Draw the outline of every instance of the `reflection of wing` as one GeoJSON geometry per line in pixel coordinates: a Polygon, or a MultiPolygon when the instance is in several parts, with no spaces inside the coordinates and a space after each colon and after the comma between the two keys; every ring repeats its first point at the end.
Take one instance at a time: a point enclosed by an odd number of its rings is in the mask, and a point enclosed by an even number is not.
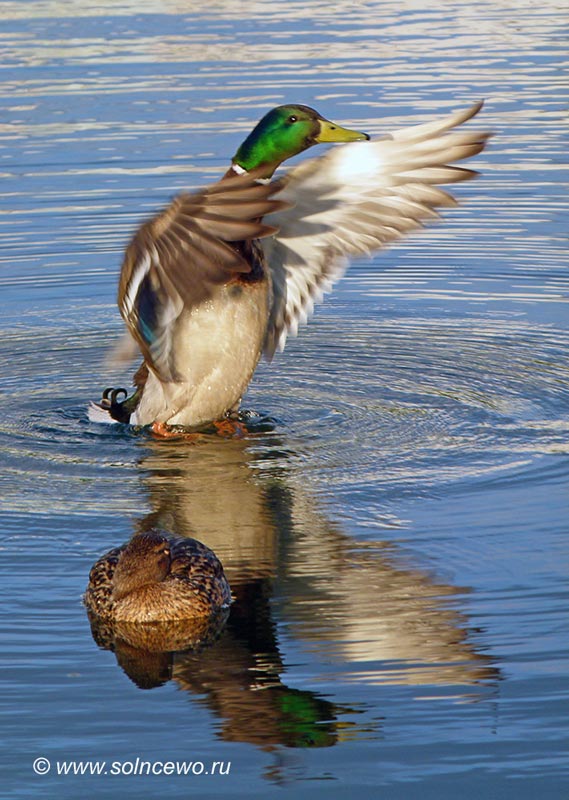
{"type": "Polygon", "coordinates": [[[222,181],[197,193],[180,195],[163,211],[140,228],[126,251],[120,280],[118,302],[124,320],[150,367],[164,380],[176,380],[171,351],[173,325],[184,308],[188,310],[208,297],[215,286],[227,282],[234,274],[250,272],[251,266],[231,243],[266,236],[274,232],[273,228],[259,221],[263,216],[282,207],[281,203],[268,199],[273,190],[270,186],[256,183],[254,173],[222,181]]]}
{"type": "Polygon", "coordinates": [[[269,360],[277,349],[283,349],[288,332],[296,333],[299,322],[304,322],[322,296],[342,275],[348,265],[348,257],[370,253],[422,226],[423,220],[439,216],[433,208],[456,205],[456,200],[435,185],[463,181],[474,176],[476,172],[447,165],[474,156],[483,149],[489,134],[482,132],[456,132],[452,130],[475,115],[483,105],[479,103],[439,121],[395,131],[391,138],[345,145],[334,149],[323,157],[305,162],[288,173],[282,180],[283,189],[275,194],[276,199],[295,202],[294,208],[282,210],[268,216],[265,220],[279,229],[277,236],[262,242],[272,272],[274,297],[265,350],[269,360]]]}
{"type": "Polygon", "coordinates": [[[279,568],[279,583],[289,602],[287,606],[287,627],[296,640],[305,641],[313,654],[323,654],[326,661],[339,659],[350,674],[350,680],[370,684],[477,686],[481,681],[497,681],[499,673],[492,660],[476,643],[477,637],[471,640],[469,618],[460,610],[466,590],[436,580],[432,572],[405,566],[399,546],[389,541],[355,540],[323,515],[311,496],[305,492],[299,481],[294,481],[290,495],[294,503],[287,509],[290,528],[286,561],[279,568]]]}

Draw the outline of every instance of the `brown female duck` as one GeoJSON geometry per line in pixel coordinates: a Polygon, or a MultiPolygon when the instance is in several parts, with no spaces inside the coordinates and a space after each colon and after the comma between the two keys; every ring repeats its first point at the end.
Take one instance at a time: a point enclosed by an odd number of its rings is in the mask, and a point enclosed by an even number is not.
{"type": "Polygon", "coordinates": [[[98,617],[119,622],[151,622],[180,620],[211,615],[231,602],[231,592],[220,561],[210,549],[194,539],[165,536],[157,530],[135,536],[128,544],[111,550],[99,559],[90,571],[89,582],[84,598],[85,604],[91,613],[98,617]]]}

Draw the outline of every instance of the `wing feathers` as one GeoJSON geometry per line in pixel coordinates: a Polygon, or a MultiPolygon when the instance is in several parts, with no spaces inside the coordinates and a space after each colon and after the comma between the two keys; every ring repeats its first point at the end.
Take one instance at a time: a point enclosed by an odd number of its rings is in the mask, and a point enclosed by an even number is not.
{"type": "Polygon", "coordinates": [[[463,124],[470,119],[477,115],[484,105],[484,101],[479,101],[468,108],[455,112],[447,117],[442,119],[416,126],[399,130],[392,134],[394,139],[398,141],[415,142],[429,138],[439,136],[444,133],[463,124]]]}
{"type": "Polygon", "coordinates": [[[270,361],[276,348],[283,348],[288,333],[294,333],[323,293],[343,274],[349,256],[368,254],[422,226],[424,222],[438,217],[437,208],[457,206],[456,200],[437,185],[455,183],[473,178],[478,173],[452,164],[476,155],[484,148],[489,136],[488,132],[453,130],[479,112],[482,102],[440,120],[396,131],[390,136],[375,141],[350,144],[335,148],[323,157],[304,162],[286,175],[274,196],[277,200],[297,203],[293,210],[285,209],[269,214],[267,221],[279,228],[278,235],[262,243],[273,278],[273,301],[264,354],[270,361]]]}
{"type": "Polygon", "coordinates": [[[375,141],[343,145],[316,159],[305,161],[280,179],[261,183],[255,172],[225,179],[199,192],[179,195],[166,209],[141,227],[126,251],[119,287],[119,307],[129,330],[139,346],[149,366],[162,380],[177,380],[172,344],[173,329],[180,314],[210,296],[215,287],[252,268],[235,243],[259,238],[272,275],[273,299],[264,352],[269,360],[312,311],[314,306],[344,273],[350,256],[369,254],[438,217],[437,208],[453,208],[458,202],[439,184],[453,184],[476,177],[477,172],[453,165],[481,153],[490,135],[485,132],[455,130],[479,112],[482,102],[438,120],[400,130],[375,141]]]}
{"type": "Polygon", "coordinates": [[[251,266],[232,243],[270,236],[277,232],[275,227],[261,221],[266,214],[282,212],[290,207],[288,201],[270,199],[276,188],[257,182],[257,175],[250,174],[221,181],[205,190],[179,196],[163,211],[140,228],[126,251],[119,286],[119,306],[127,327],[139,346],[149,366],[162,380],[177,380],[171,340],[176,320],[184,308],[191,308],[210,296],[215,286],[227,282],[236,274],[250,272],[251,266]]]}

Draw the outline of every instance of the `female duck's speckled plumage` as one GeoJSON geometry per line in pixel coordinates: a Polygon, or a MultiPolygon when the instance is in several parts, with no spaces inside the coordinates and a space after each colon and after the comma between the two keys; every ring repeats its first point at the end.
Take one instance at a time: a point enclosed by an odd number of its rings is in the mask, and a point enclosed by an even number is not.
{"type": "Polygon", "coordinates": [[[157,531],[136,535],[128,544],[111,550],[99,559],[91,570],[84,600],[89,611],[98,617],[119,622],[150,622],[180,620],[211,615],[231,602],[231,592],[220,561],[209,548],[194,539],[165,536],[157,531]]]}
{"type": "Polygon", "coordinates": [[[280,106],[265,116],[238,150],[226,175],[218,182],[198,192],[180,195],[164,210],[142,226],[127,249],[120,278],[118,303],[131,340],[145,358],[135,377],[136,393],[120,401],[116,391],[106,390],[100,403],[90,405],[91,420],[154,425],[157,433],[169,425],[197,427],[235,413],[263,352],[269,360],[312,311],[314,306],[344,273],[350,257],[372,253],[438,216],[435,208],[456,206],[454,198],[437,186],[467,180],[477,173],[451,165],[475,155],[485,147],[488,132],[455,130],[479,112],[482,102],[437,121],[405,128],[370,142],[367,134],[340,128],[306,106],[280,106]],[[280,179],[270,180],[279,163],[319,142],[352,142],[297,166],[280,179]]]}

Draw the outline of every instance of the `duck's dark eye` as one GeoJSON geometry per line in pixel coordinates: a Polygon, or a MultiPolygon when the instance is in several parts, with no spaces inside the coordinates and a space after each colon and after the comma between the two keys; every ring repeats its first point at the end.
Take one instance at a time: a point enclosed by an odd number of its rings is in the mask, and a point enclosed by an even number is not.
{"type": "Polygon", "coordinates": [[[288,118],[288,121],[289,123],[293,123],[297,121],[298,119],[296,116],[292,115],[288,118]]]}

